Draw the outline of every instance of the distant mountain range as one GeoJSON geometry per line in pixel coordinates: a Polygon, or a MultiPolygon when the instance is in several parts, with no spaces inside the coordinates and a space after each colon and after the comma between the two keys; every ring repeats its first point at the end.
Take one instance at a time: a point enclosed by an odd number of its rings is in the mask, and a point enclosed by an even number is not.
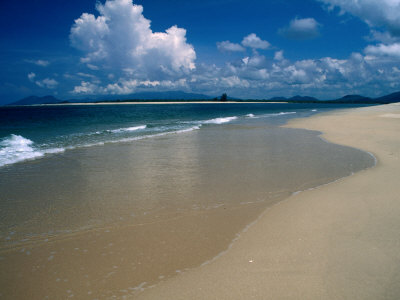
{"type": "Polygon", "coordinates": [[[391,103],[400,102],[400,92],[396,92],[381,97],[375,98],[366,97],[361,95],[347,95],[341,98],[332,100],[318,100],[317,98],[306,96],[295,96],[290,98],[280,97],[275,97],[268,100],[271,101],[283,102],[304,103],[332,103],[363,104],[386,104],[391,103]]]}
{"type": "MultiPolygon", "coordinates": [[[[139,102],[156,100],[165,101],[179,100],[183,101],[206,100],[218,100],[218,98],[202,94],[188,93],[181,91],[169,91],[165,92],[144,92],[127,95],[121,95],[117,96],[113,95],[94,99],[74,99],[63,101],[51,96],[37,97],[39,96],[32,96],[21,99],[7,105],[24,105],[47,104],[78,103],[87,102],[126,101],[141,101],[139,102]]],[[[317,98],[306,96],[295,96],[290,98],[280,97],[276,97],[266,100],[257,100],[261,102],[280,102],[303,103],[331,103],[374,104],[385,104],[389,103],[400,102],[400,92],[396,92],[388,95],[376,98],[371,98],[359,95],[347,95],[341,98],[333,100],[318,100],[317,98]]],[[[228,97],[228,100],[234,100],[239,102],[244,101],[251,101],[249,100],[244,100],[228,97]]]]}
{"type": "MultiPolygon", "coordinates": [[[[164,92],[140,92],[131,94],[123,95],[109,95],[100,97],[93,99],[86,99],[85,102],[113,101],[118,100],[209,100],[213,98],[213,97],[204,94],[188,93],[181,91],[166,91],[164,92]]],[[[79,100],[75,100],[73,102],[77,101],[79,100]]],[[[83,101],[81,100],[79,102],[83,101]]]]}
{"type": "Polygon", "coordinates": [[[45,104],[54,104],[59,103],[62,101],[52,96],[46,96],[42,97],[34,96],[30,96],[25,98],[24,98],[12,103],[8,104],[9,105],[26,105],[45,104]]]}
{"type": "Polygon", "coordinates": [[[269,101],[276,101],[280,102],[283,101],[288,102],[286,101],[293,102],[308,102],[321,101],[316,98],[308,96],[301,96],[297,95],[290,98],[282,97],[274,97],[268,100],[269,101]]]}
{"type": "Polygon", "coordinates": [[[168,91],[164,92],[143,92],[125,95],[111,95],[102,97],[94,98],[79,99],[61,100],[51,96],[37,97],[39,96],[30,96],[11,103],[6,105],[23,105],[46,104],[69,103],[88,103],[92,102],[115,101],[138,100],[210,100],[214,98],[210,96],[202,94],[191,93],[187,93],[182,91],[168,91]]]}

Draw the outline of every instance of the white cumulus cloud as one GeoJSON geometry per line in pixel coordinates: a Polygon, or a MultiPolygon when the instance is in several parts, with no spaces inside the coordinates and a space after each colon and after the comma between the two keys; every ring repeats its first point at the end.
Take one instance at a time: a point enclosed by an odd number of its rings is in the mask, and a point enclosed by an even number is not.
{"type": "Polygon", "coordinates": [[[27,75],[27,76],[29,80],[30,81],[38,86],[42,88],[55,89],[58,85],[59,84],[55,79],[47,78],[46,78],[42,80],[36,80],[37,77],[35,73],[31,72],[27,75]]]}
{"type": "Polygon", "coordinates": [[[400,0],[318,0],[324,3],[328,4],[331,8],[335,7],[339,7],[342,13],[349,13],[354,15],[365,21],[370,27],[383,27],[387,30],[394,36],[400,36],[400,0]]]}
{"type": "Polygon", "coordinates": [[[400,43],[395,43],[387,45],[383,44],[375,45],[377,46],[371,45],[367,46],[365,50],[365,53],[369,55],[376,56],[386,56],[394,58],[400,59],[400,43]]]}
{"type": "Polygon", "coordinates": [[[284,60],[283,50],[279,50],[281,51],[276,51],[274,56],[274,60],[276,60],[280,61],[284,60]]]}
{"type": "Polygon", "coordinates": [[[266,49],[270,47],[270,43],[268,41],[262,40],[254,33],[251,33],[243,39],[242,44],[243,46],[255,49],[266,49]]]}
{"type": "Polygon", "coordinates": [[[72,92],[72,93],[79,94],[89,94],[89,95],[93,94],[97,94],[99,89],[98,85],[95,84],[90,82],[84,81],[83,80],[79,86],[75,86],[72,92]]]}
{"type": "Polygon", "coordinates": [[[48,78],[46,78],[42,80],[35,81],[36,85],[37,85],[42,88],[55,89],[58,85],[59,83],[54,79],[48,78]]]}
{"type": "Polygon", "coordinates": [[[304,40],[316,38],[320,35],[319,30],[321,26],[314,18],[304,18],[302,19],[296,18],[291,20],[289,26],[280,29],[278,32],[282,35],[289,39],[298,40],[304,40]]]}
{"type": "MultiPolygon", "coordinates": [[[[260,54],[255,51],[251,55],[235,61],[226,63],[223,67],[200,65],[193,77],[194,81],[193,85],[189,82],[189,87],[214,95],[223,92],[246,99],[254,97],[266,99],[275,96],[311,95],[323,99],[332,99],[348,94],[360,94],[370,96],[378,96],[384,90],[388,91],[400,89],[400,72],[396,66],[396,61],[391,58],[383,55],[379,57],[374,53],[375,57],[371,57],[371,52],[364,55],[360,53],[353,53],[346,59],[339,59],[332,57],[324,57],[317,59],[308,59],[292,61],[284,58],[282,50],[276,52],[272,59],[260,54]]],[[[381,52],[387,55],[392,54],[396,49],[381,48],[381,52]]]]}
{"type": "Polygon", "coordinates": [[[42,60],[40,59],[38,60],[26,60],[26,62],[34,64],[40,66],[45,67],[49,65],[50,63],[50,62],[46,60],[42,60]]]}
{"type": "MultiPolygon", "coordinates": [[[[186,40],[186,30],[175,26],[170,27],[164,32],[153,32],[150,26],[150,21],[143,16],[143,6],[132,4],[132,0],[107,0],[104,4],[98,3],[96,7],[99,13],[97,17],[92,14],[84,13],[75,22],[71,29],[70,36],[71,45],[82,51],[84,55],[81,61],[94,71],[100,67],[111,69],[117,73],[123,73],[123,68],[132,70],[130,78],[145,80],[161,80],[166,77],[178,79],[194,70],[195,66],[196,53],[192,45],[188,44],[186,40]]],[[[94,87],[86,85],[73,90],[77,92],[90,90],[94,87]]]]}
{"type": "MultiPolygon", "coordinates": [[[[74,73],[75,86],[70,89],[71,93],[83,95],[119,95],[148,90],[158,91],[181,90],[216,95],[226,92],[233,96],[244,98],[266,98],[274,96],[292,96],[298,94],[315,96],[324,99],[338,97],[347,94],[361,94],[373,96],[380,91],[400,89],[400,74],[398,64],[400,56],[400,42],[389,31],[383,32],[378,22],[374,23],[363,14],[363,18],[371,27],[371,32],[377,30],[374,35],[385,35],[378,44],[366,47],[363,53],[354,53],[345,58],[325,57],[292,61],[284,56],[283,50],[271,47],[270,43],[252,33],[244,37],[240,44],[226,40],[216,43],[220,51],[238,52],[233,60],[217,65],[202,63],[195,64],[196,54],[193,47],[186,42],[186,30],[173,26],[163,32],[153,32],[150,27],[150,21],[143,16],[143,6],[134,5],[131,0],[109,0],[97,5],[98,15],[84,14],[76,20],[71,29],[70,39],[73,46],[82,51],[82,69],[74,73]],[[263,56],[258,49],[274,49],[263,56]],[[243,54],[241,58],[236,57],[239,53],[243,54]]],[[[321,26],[314,18],[295,18],[284,28],[286,36],[299,39],[305,39],[318,36],[321,26]]],[[[342,10],[361,16],[362,14],[348,5],[371,5],[379,2],[371,0],[346,1],[334,0],[318,0],[329,4],[342,5],[342,10]]],[[[50,87],[59,84],[53,79],[39,80],[33,72],[27,75],[34,84],[50,87]]],[[[382,0],[383,6],[387,6],[388,0],[382,0]]]]}
{"type": "Polygon", "coordinates": [[[122,78],[115,82],[102,85],[98,82],[94,81],[91,82],[87,81],[81,81],[80,85],[74,87],[72,93],[76,94],[95,95],[93,94],[112,95],[124,95],[133,93],[139,90],[145,90],[148,88],[156,88],[159,90],[184,89],[188,88],[187,84],[187,80],[184,78],[177,80],[164,80],[160,81],[154,80],[155,81],[148,80],[126,79],[122,78]]]}
{"type": "Polygon", "coordinates": [[[36,76],[36,74],[32,72],[27,75],[27,76],[30,81],[33,82],[36,76]]]}
{"type": "Polygon", "coordinates": [[[217,42],[217,48],[222,52],[238,52],[245,51],[245,48],[243,47],[239,44],[230,42],[231,41],[223,41],[221,42],[217,42]]]}

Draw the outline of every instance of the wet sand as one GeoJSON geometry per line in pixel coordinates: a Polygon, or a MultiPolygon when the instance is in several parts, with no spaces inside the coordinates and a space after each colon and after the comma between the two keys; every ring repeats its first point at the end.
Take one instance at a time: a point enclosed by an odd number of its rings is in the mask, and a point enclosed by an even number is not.
{"type": "Polygon", "coordinates": [[[330,184],[296,194],[266,210],[256,223],[252,226],[235,241],[227,253],[210,263],[164,282],[140,295],[137,299],[400,299],[400,187],[399,183],[400,165],[400,123],[398,119],[400,112],[400,104],[388,105],[337,112],[291,122],[290,127],[305,128],[324,132],[323,137],[332,142],[359,148],[374,154],[378,161],[376,166],[330,184]]]}
{"type": "Polygon", "coordinates": [[[374,163],[370,155],[347,147],[326,143],[317,137],[317,132],[271,126],[258,119],[242,123],[207,127],[197,131],[128,143],[73,150],[43,159],[2,168],[0,186],[2,198],[1,223],[0,276],[1,296],[6,299],[57,299],[64,298],[95,299],[121,298],[138,295],[159,282],[168,282],[179,274],[196,268],[224,252],[239,233],[268,207],[288,197],[291,193],[320,185],[360,170],[374,163]]]}

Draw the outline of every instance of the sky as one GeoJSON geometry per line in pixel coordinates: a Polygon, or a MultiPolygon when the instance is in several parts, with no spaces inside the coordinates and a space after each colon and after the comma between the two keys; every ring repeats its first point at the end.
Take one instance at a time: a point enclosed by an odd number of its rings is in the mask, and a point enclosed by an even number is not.
{"type": "Polygon", "coordinates": [[[400,90],[400,0],[206,0],[198,1],[176,0],[27,0],[0,1],[0,105],[32,95],[52,95],[62,100],[103,97],[110,95],[128,95],[136,92],[153,91],[183,91],[216,96],[226,92],[229,96],[247,99],[266,99],[276,96],[308,95],[323,99],[332,99],[351,93],[374,97],[400,90]]]}

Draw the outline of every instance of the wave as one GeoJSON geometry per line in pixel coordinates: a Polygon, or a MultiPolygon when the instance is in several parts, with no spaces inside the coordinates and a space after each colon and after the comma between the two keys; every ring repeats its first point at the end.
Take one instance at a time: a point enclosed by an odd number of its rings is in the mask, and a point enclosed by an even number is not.
{"type": "Polygon", "coordinates": [[[298,112],[281,112],[277,113],[272,113],[259,115],[257,116],[251,113],[246,115],[245,117],[250,118],[254,118],[256,119],[266,117],[270,117],[281,116],[286,115],[295,114],[298,112]]]}
{"type": "Polygon", "coordinates": [[[79,148],[105,145],[106,144],[123,143],[136,141],[145,139],[150,138],[159,137],[167,135],[184,133],[189,132],[200,129],[201,125],[197,126],[195,126],[188,128],[171,131],[168,131],[160,133],[146,135],[131,137],[116,140],[106,141],[95,143],[83,145],[81,145],[74,147],[70,147],[67,149],[72,149],[79,148]]]}
{"type": "Polygon", "coordinates": [[[280,112],[278,113],[272,113],[259,116],[260,117],[271,117],[280,116],[294,114],[298,113],[296,112],[280,112]]]}
{"type": "Polygon", "coordinates": [[[121,128],[110,130],[112,129],[103,130],[94,132],[86,133],[82,133],[74,134],[77,136],[83,136],[88,135],[86,136],[98,135],[106,133],[119,133],[130,132],[134,131],[143,130],[147,128],[147,125],[139,125],[141,126],[127,127],[121,128]]]}
{"type": "Polygon", "coordinates": [[[171,133],[183,133],[192,131],[197,130],[199,130],[201,126],[201,125],[199,126],[195,126],[185,129],[178,130],[174,132],[171,133]]]}
{"type": "Polygon", "coordinates": [[[282,112],[275,114],[271,114],[274,115],[278,116],[283,115],[295,114],[298,112],[282,112]]]}
{"type": "Polygon", "coordinates": [[[224,117],[216,118],[208,120],[203,121],[199,121],[200,124],[221,124],[228,123],[232,121],[237,119],[239,117],[233,116],[231,117],[224,117]]]}
{"type": "Polygon", "coordinates": [[[193,126],[189,128],[186,128],[172,131],[168,131],[160,133],[147,135],[139,136],[112,141],[108,142],[111,143],[128,142],[140,140],[148,138],[158,137],[167,135],[184,133],[189,132],[200,129],[201,128],[201,124],[200,126],[193,126]]]}
{"type": "Polygon", "coordinates": [[[147,126],[145,125],[140,125],[142,126],[137,126],[131,127],[121,128],[113,130],[106,130],[106,132],[115,133],[130,132],[139,130],[143,130],[147,128],[147,126]]]}
{"type": "Polygon", "coordinates": [[[313,109],[310,111],[315,112],[317,111],[317,109],[313,109]]]}
{"type": "Polygon", "coordinates": [[[45,150],[40,150],[35,148],[33,141],[24,137],[19,135],[11,134],[9,137],[3,138],[0,144],[0,166],[10,165],[21,161],[30,160],[42,157],[46,154],[56,153],[60,153],[66,150],[62,148],[53,148],[45,150]]]}
{"type": "MultiPolygon", "coordinates": [[[[95,146],[101,146],[107,144],[123,143],[128,142],[136,141],[144,139],[156,137],[172,134],[176,134],[188,132],[200,129],[201,125],[197,125],[189,128],[178,129],[167,131],[169,129],[174,129],[172,128],[164,127],[156,129],[155,132],[163,130],[162,131],[161,133],[157,133],[141,135],[137,136],[121,138],[113,140],[106,140],[95,142],[79,144],[77,144],[73,146],[69,146],[64,149],[69,150],[71,150],[79,148],[87,148],[95,146]]],[[[147,126],[142,126],[144,127],[139,129],[143,129],[147,126]]],[[[133,131],[135,130],[130,130],[133,131]]]]}
{"type": "MultiPolygon", "coordinates": [[[[113,140],[108,140],[89,143],[78,144],[71,146],[66,146],[63,148],[56,148],[40,149],[35,146],[33,141],[22,136],[13,134],[8,137],[2,139],[0,143],[0,167],[28,160],[32,160],[41,158],[48,154],[52,154],[61,153],[67,150],[71,150],[81,148],[86,148],[108,144],[131,142],[148,138],[158,137],[173,134],[177,134],[189,132],[200,129],[201,125],[197,125],[191,127],[162,132],[154,134],[150,134],[113,140]]],[[[134,131],[147,128],[145,126],[137,126],[135,130],[134,127],[124,128],[125,131],[134,131]]],[[[47,143],[46,146],[50,146],[47,143]]]]}
{"type": "Polygon", "coordinates": [[[220,117],[207,120],[178,122],[178,123],[159,126],[137,125],[138,126],[123,127],[115,129],[105,129],[93,132],[83,132],[59,136],[45,144],[36,144],[31,140],[20,135],[12,134],[0,140],[0,167],[23,161],[41,158],[47,154],[61,153],[67,150],[124,142],[128,142],[167,135],[184,133],[200,129],[203,125],[214,124],[225,124],[241,118],[256,118],[280,116],[292,114],[297,112],[280,112],[261,115],[255,115],[251,113],[238,117],[239,116],[220,117]]]}

